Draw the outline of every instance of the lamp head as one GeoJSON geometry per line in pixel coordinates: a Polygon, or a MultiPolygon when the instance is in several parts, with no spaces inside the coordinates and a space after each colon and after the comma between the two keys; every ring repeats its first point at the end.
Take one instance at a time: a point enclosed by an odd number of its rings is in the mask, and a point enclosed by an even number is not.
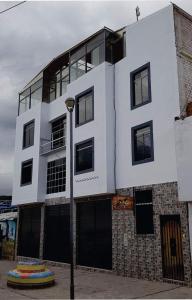
{"type": "Polygon", "coordinates": [[[75,102],[74,98],[70,97],[66,99],[65,102],[67,109],[69,112],[73,112],[75,102]]]}

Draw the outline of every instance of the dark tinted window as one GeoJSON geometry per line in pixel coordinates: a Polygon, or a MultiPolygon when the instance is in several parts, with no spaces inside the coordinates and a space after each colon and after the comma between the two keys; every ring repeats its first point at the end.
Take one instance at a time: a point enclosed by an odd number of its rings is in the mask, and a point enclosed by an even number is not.
{"type": "Polygon", "coordinates": [[[153,148],[153,138],[152,125],[152,121],[151,121],[144,124],[132,128],[132,148],[133,164],[146,162],[151,161],[154,159],[153,148]]]}
{"type": "Polygon", "coordinates": [[[34,143],[34,120],[29,123],[25,125],[24,124],[23,137],[23,148],[26,148],[32,146],[34,143]]]}
{"type": "Polygon", "coordinates": [[[75,153],[76,155],[76,174],[79,173],[84,172],[93,171],[94,167],[94,140],[92,139],[89,140],[84,142],[76,145],[75,153]]]}
{"type": "Polygon", "coordinates": [[[151,96],[150,77],[150,65],[149,63],[136,70],[131,73],[131,100],[132,108],[138,107],[151,101],[151,96]]]}
{"type": "Polygon", "coordinates": [[[153,218],[153,211],[152,194],[152,190],[147,190],[143,191],[137,191],[135,192],[136,210],[136,230],[137,234],[152,234],[154,233],[153,218]]]}
{"type": "Polygon", "coordinates": [[[76,97],[76,125],[81,125],[90,121],[93,120],[93,105],[94,99],[93,101],[94,95],[93,88],[91,88],[84,93],[76,97]]]}
{"type": "Polygon", "coordinates": [[[21,185],[25,185],[33,183],[32,182],[32,165],[33,161],[32,159],[22,163],[21,172],[21,185]]]}

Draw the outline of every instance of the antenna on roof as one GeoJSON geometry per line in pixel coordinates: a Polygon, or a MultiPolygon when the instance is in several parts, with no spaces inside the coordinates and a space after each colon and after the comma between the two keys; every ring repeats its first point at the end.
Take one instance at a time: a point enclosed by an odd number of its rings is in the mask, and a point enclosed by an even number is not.
{"type": "Polygon", "coordinates": [[[138,6],[137,6],[135,10],[136,10],[136,14],[137,22],[140,15],[140,10],[138,6]]]}

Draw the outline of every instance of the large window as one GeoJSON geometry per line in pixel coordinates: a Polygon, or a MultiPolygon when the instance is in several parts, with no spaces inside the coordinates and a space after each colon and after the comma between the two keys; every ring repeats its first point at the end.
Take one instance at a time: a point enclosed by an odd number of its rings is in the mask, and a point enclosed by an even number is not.
{"type": "Polygon", "coordinates": [[[56,193],[65,191],[66,187],[66,160],[65,158],[61,158],[56,160],[48,162],[47,175],[47,194],[56,193]]]}
{"type": "Polygon", "coordinates": [[[147,63],[147,64],[136,70],[130,73],[130,81],[131,101],[131,108],[133,109],[137,107],[141,106],[150,102],[151,102],[151,93],[150,74],[150,63],[147,63]]]}
{"type": "Polygon", "coordinates": [[[76,96],[76,126],[82,125],[92,120],[93,120],[94,116],[93,115],[94,95],[94,91],[93,87],[82,93],[80,95],[76,96]]]}
{"type": "Polygon", "coordinates": [[[136,191],[135,194],[135,199],[136,227],[136,233],[139,234],[152,234],[154,233],[153,216],[153,211],[152,194],[152,190],[144,190],[142,191],[136,191]]]}
{"type": "Polygon", "coordinates": [[[24,185],[28,185],[32,183],[32,169],[33,161],[31,158],[30,160],[23,162],[22,161],[21,170],[21,186],[24,185]]]}
{"type": "Polygon", "coordinates": [[[42,101],[42,79],[40,79],[37,81],[28,88],[21,93],[20,92],[19,99],[19,110],[18,114],[20,115],[22,113],[26,111],[37,104],[42,101]]]}
{"type": "Polygon", "coordinates": [[[69,68],[68,66],[64,66],[55,73],[50,81],[49,86],[49,100],[50,102],[61,96],[65,93],[66,93],[67,87],[67,86],[69,83],[69,68]]]}
{"type": "Polygon", "coordinates": [[[132,130],[132,161],[133,165],[141,163],[149,162],[154,160],[153,138],[153,125],[152,121],[149,121],[149,122],[141,124],[141,125],[133,127],[132,130]]]}
{"type": "Polygon", "coordinates": [[[26,148],[32,146],[34,143],[34,129],[35,123],[33,119],[32,121],[24,125],[23,134],[23,148],[26,148]]]}
{"type": "Polygon", "coordinates": [[[51,145],[51,149],[54,149],[59,148],[65,146],[66,136],[66,118],[64,117],[61,118],[53,122],[52,123],[52,134],[51,139],[52,143],[51,145]]]}
{"type": "Polygon", "coordinates": [[[80,174],[85,172],[89,172],[94,170],[94,138],[91,138],[91,139],[84,141],[75,145],[75,175],[80,174]]]}

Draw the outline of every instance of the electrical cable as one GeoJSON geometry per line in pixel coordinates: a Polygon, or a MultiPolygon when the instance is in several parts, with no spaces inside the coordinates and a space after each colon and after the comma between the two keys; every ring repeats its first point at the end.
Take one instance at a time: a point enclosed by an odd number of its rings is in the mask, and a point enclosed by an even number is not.
{"type": "Polygon", "coordinates": [[[0,14],[2,14],[8,11],[9,10],[10,10],[16,7],[17,6],[18,6],[25,3],[26,2],[28,1],[23,1],[10,7],[2,11],[0,11],[0,14]]]}

